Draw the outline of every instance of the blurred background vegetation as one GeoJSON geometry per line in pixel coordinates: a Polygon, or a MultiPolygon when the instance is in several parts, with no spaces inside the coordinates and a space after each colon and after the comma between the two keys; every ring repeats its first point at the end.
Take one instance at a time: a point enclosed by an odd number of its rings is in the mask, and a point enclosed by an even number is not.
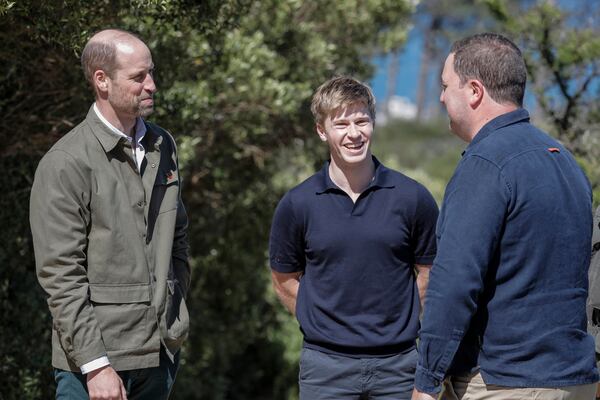
{"type": "MultiPolygon", "coordinates": [[[[419,78],[416,119],[395,121],[387,106],[390,98],[381,99],[374,152],[383,162],[423,182],[439,201],[464,145],[448,133],[444,112],[432,105],[440,90],[426,78],[437,73],[452,41],[475,31],[492,30],[507,33],[525,50],[530,76],[530,90],[536,123],[564,142],[577,156],[595,187],[596,201],[600,196],[600,112],[599,107],[600,41],[597,2],[490,0],[273,0],[96,0],[42,0],[14,1],[0,0],[0,163],[2,167],[0,211],[0,399],[53,399],[54,387],[50,363],[50,320],[43,293],[36,282],[28,219],[29,190],[37,162],[50,146],[84,118],[93,98],[84,81],[77,57],[90,34],[106,27],[118,27],[137,32],[150,45],[156,66],[157,110],[151,119],[173,132],[178,143],[184,179],[184,198],[189,214],[193,278],[189,299],[192,318],[191,336],[185,347],[173,399],[254,400],[291,400],[296,398],[297,360],[302,340],[296,323],[278,303],[270,287],[267,248],[271,216],[277,202],[285,191],[314,172],[326,158],[326,150],[316,141],[308,106],[313,89],[335,74],[350,74],[367,81],[375,72],[370,60],[379,55],[400,53],[412,28],[424,37],[419,78]]],[[[390,76],[400,67],[391,63],[390,76]]]]}

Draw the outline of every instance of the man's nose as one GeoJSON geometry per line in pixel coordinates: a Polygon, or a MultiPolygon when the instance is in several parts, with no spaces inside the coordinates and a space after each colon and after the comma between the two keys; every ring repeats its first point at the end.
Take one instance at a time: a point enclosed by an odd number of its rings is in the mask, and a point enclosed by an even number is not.
{"type": "Polygon", "coordinates": [[[145,90],[149,92],[153,93],[157,91],[157,86],[156,88],[155,82],[151,74],[148,74],[145,81],[145,90]]]}
{"type": "Polygon", "coordinates": [[[360,132],[358,128],[355,124],[349,124],[347,130],[347,135],[350,137],[356,137],[360,136],[360,132]]]}

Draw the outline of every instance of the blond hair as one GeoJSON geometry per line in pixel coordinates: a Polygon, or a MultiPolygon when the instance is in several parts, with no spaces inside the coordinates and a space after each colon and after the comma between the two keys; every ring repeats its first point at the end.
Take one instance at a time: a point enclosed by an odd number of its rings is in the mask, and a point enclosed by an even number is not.
{"type": "Polygon", "coordinates": [[[360,103],[364,104],[367,108],[371,118],[375,122],[375,98],[369,86],[351,77],[345,76],[339,76],[331,79],[320,85],[313,95],[311,105],[311,111],[317,124],[322,124],[327,116],[332,114],[333,111],[341,107],[346,107],[355,104],[360,103]]]}

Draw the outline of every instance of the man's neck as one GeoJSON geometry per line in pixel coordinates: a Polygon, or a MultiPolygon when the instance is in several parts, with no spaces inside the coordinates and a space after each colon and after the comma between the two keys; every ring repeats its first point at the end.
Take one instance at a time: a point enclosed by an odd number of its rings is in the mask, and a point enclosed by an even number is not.
{"type": "Polygon", "coordinates": [[[134,116],[124,116],[118,115],[112,107],[106,102],[97,100],[96,103],[98,110],[107,121],[116,128],[128,136],[133,137],[135,133],[136,117],[134,116]]]}
{"type": "Polygon", "coordinates": [[[519,107],[513,104],[501,104],[495,103],[484,112],[480,113],[480,117],[473,124],[471,131],[471,137],[469,142],[473,140],[474,138],[487,123],[496,118],[502,115],[506,114],[515,110],[519,108],[519,107]]]}
{"type": "Polygon", "coordinates": [[[331,179],[338,187],[344,191],[355,201],[360,195],[369,185],[372,181],[374,176],[375,165],[371,157],[367,157],[362,163],[355,165],[339,165],[332,157],[329,167],[329,175],[331,179]]]}

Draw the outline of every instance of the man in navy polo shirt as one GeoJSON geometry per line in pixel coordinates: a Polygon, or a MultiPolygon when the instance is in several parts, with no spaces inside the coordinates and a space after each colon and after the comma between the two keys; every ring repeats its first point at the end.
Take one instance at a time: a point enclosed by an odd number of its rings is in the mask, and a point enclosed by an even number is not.
{"type": "Polygon", "coordinates": [[[419,314],[427,285],[429,269],[435,255],[435,225],[438,213],[437,205],[428,191],[417,182],[384,166],[371,155],[370,148],[375,119],[375,100],[369,87],[349,77],[338,77],[325,82],[314,94],[311,107],[319,137],[329,145],[330,159],[319,172],[291,190],[280,201],[274,216],[270,240],[270,256],[273,284],[282,302],[298,319],[304,339],[300,362],[300,400],[338,399],[409,399],[412,391],[416,361],[415,341],[419,325],[419,314]]]}
{"type": "Polygon", "coordinates": [[[526,82],[526,68],[520,50],[504,36],[487,33],[469,37],[454,44],[443,68],[441,102],[446,106],[452,132],[469,143],[447,188],[437,229],[438,250],[431,273],[419,342],[419,355],[413,399],[436,399],[443,380],[448,377],[446,399],[480,400],[505,399],[583,400],[593,399],[598,375],[594,358],[594,340],[586,331],[586,303],[592,226],[591,191],[588,181],[572,156],[561,144],[530,124],[528,112],[521,108],[526,82]]]}

